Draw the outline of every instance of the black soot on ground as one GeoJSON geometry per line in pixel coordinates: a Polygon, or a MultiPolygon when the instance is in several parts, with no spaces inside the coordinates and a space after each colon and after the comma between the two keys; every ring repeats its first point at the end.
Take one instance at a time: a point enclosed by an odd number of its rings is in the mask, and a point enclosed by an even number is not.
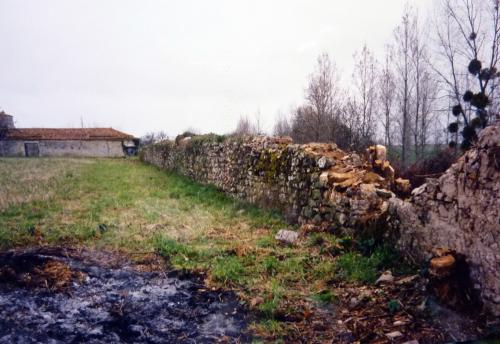
{"type": "Polygon", "coordinates": [[[144,271],[122,261],[118,263],[105,253],[86,252],[57,249],[35,249],[27,251],[10,251],[0,255],[0,343],[182,343],[247,342],[251,340],[245,329],[249,319],[233,293],[206,291],[197,277],[183,277],[174,272],[144,271]]]}

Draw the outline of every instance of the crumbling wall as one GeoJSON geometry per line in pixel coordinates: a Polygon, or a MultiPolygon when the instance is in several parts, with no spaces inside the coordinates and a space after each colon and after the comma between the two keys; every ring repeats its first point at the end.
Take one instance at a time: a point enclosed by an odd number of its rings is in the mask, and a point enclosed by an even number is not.
{"type": "Polygon", "coordinates": [[[383,157],[368,158],[369,150],[366,157],[345,152],[330,144],[293,144],[291,139],[262,137],[226,138],[213,135],[185,138],[176,142],[166,141],[143,148],[140,155],[142,160],[164,169],[174,170],[197,181],[212,184],[233,197],[265,207],[282,211],[289,222],[311,223],[325,230],[359,237],[363,235],[385,237],[393,234],[392,240],[400,251],[417,263],[427,262],[438,247],[445,247],[466,258],[475,287],[487,308],[500,315],[500,244],[498,240],[500,233],[500,127],[498,123],[482,131],[477,147],[470,150],[439,179],[429,179],[427,183],[414,190],[409,200],[398,199],[390,190],[399,187],[410,187],[403,181],[394,181],[393,171],[383,157]]]}
{"type": "Polygon", "coordinates": [[[142,160],[165,169],[174,170],[197,181],[212,184],[233,197],[265,207],[281,211],[289,222],[310,223],[329,230],[350,234],[356,231],[376,230],[378,221],[386,212],[388,208],[387,199],[394,195],[389,189],[392,182],[392,176],[385,178],[382,171],[377,172],[372,168],[373,164],[362,156],[347,153],[330,144],[311,144],[303,145],[293,144],[290,138],[251,137],[235,138],[227,138],[216,136],[196,136],[181,140],[177,143],[168,141],[145,147],[140,154],[142,160]]]}
{"type": "Polygon", "coordinates": [[[477,145],[463,156],[438,179],[428,179],[427,183],[414,190],[408,203],[395,198],[390,200],[392,217],[396,235],[395,239],[399,250],[418,262],[423,262],[432,257],[433,248],[446,247],[465,257],[470,269],[471,277],[485,305],[496,314],[500,316],[500,146],[500,124],[496,123],[482,131],[477,145]]]}
{"type": "Polygon", "coordinates": [[[500,314],[500,250],[498,240],[500,232],[500,147],[500,127],[496,125],[483,130],[476,148],[470,150],[439,179],[432,179],[422,186],[414,190],[410,199],[405,201],[396,197],[390,190],[399,187],[410,187],[403,181],[394,180],[393,170],[386,161],[344,152],[331,144],[293,144],[290,139],[261,137],[231,138],[208,136],[185,138],[176,143],[168,141],[145,147],[140,154],[142,160],[165,169],[174,170],[197,181],[212,184],[233,197],[265,207],[280,210],[290,222],[313,224],[322,229],[358,237],[364,235],[391,238],[401,252],[417,263],[427,262],[437,247],[446,247],[465,257],[470,269],[471,277],[485,305],[496,314],[500,314]]]}

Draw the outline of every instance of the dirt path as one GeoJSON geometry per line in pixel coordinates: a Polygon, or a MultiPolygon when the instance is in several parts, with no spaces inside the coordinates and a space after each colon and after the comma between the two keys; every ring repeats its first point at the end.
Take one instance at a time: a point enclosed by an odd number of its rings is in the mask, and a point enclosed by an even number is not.
{"type": "Polygon", "coordinates": [[[248,322],[247,313],[241,308],[235,295],[229,292],[207,291],[195,276],[180,276],[175,273],[168,273],[156,268],[154,261],[138,264],[131,264],[122,258],[101,252],[80,251],[59,249],[36,249],[6,252],[0,255],[0,343],[72,343],[81,342],[104,343],[181,343],[246,342],[251,339],[244,333],[248,322]]]}

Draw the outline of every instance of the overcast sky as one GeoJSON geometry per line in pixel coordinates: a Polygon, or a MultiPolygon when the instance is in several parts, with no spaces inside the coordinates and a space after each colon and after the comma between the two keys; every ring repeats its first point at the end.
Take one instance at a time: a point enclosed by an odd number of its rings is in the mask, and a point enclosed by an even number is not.
{"type": "MultiPolygon", "coordinates": [[[[113,127],[138,136],[150,131],[164,130],[172,136],[190,127],[204,132],[226,133],[233,130],[240,115],[254,116],[259,111],[266,128],[270,130],[276,115],[301,102],[308,76],[314,68],[316,56],[323,51],[328,52],[343,73],[344,82],[349,80],[353,63],[352,54],[365,43],[377,53],[381,53],[385,44],[392,39],[394,27],[400,22],[405,0],[105,0],[0,0],[0,108],[14,116],[17,127],[80,127],[82,119],[85,126],[113,127]]],[[[409,0],[423,15],[427,12],[432,0],[409,0]]]]}

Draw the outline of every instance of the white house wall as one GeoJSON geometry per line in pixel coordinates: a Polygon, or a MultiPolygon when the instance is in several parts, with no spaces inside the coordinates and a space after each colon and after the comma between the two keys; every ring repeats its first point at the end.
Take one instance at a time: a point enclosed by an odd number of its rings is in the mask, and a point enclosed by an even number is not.
{"type": "Polygon", "coordinates": [[[99,140],[91,141],[69,140],[47,140],[35,141],[5,140],[0,142],[0,156],[22,157],[25,156],[25,149],[24,144],[27,142],[38,142],[40,154],[41,157],[62,157],[66,156],[77,157],[123,157],[124,155],[122,141],[113,141],[99,140]]]}

